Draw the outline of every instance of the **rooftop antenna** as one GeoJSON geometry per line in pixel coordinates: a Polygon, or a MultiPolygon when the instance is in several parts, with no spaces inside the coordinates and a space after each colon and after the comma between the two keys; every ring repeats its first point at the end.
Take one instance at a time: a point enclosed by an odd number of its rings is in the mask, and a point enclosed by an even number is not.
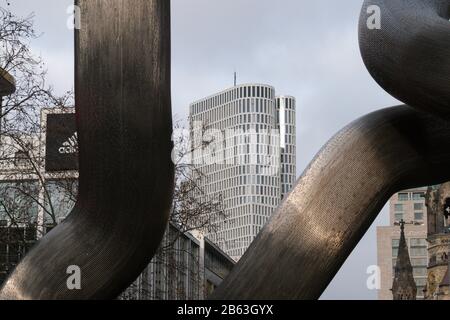
{"type": "Polygon", "coordinates": [[[237,84],[237,73],[235,70],[234,75],[234,85],[236,88],[237,84]]]}

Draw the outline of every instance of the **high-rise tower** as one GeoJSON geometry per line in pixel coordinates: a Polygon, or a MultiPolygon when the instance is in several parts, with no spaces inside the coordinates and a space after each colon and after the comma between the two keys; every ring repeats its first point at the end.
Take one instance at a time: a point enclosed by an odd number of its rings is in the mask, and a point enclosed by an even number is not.
{"type": "Polygon", "coordinates": [[[201,185],[205,197],[221,195],[223,201],[225,217],[219,217],[215,222],[219,232],[207,236],[216,243],[229,255],[237,260],[241,257],[277,207],[285,193],[291,189],[295,180],[295,153],[296,149],[295,132],[295,99],[291,97],[276,97],[274,88],[268,85],[258,84],[239,85],[192,103],[190,109],[191,138],[194,147],[193,164],[203,177],[201,185]]]}

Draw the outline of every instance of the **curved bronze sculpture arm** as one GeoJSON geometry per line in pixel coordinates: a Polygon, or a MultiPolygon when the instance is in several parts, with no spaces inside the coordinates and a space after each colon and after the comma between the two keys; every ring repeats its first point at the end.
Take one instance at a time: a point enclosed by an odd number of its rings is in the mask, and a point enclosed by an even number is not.
{"type": "Polygon", "coordinates": [[[68,219],[40,241],[18,266],[0,292],[0,299],[111,299],[117,297],[142,271],[150,261],[162,238],[167,223],[173,186],[173,168],[171,156],[170,58],[170,0],[78,0],[81,11],[81,30],[77,31],[76,92],[77,120],[79,132],[80,166],[79,199],[68,219]],[[73,265],[81,268],[81,290],[69,290],[66,284],[68,267],[73,265]]]}
{"type": "Polygon", "coordinates": [[[371,75],[385,90],[398,99],[410,106],[448,118],[450,114],[450,92],[449,88],[450,78],[450,4],[448,0],[371,0],[364,3],[359,26],[359,38],[362,57],[371,75]],[[367,27],[368,9],[372,6],[378,6],[381,11],[381,30],[372,30],[367,27]]]}
{"type": "MultiPolygon", "coordinates": [[[[450,122],[407,106],[402,106],[375,112],[351,124],[332,139],[318,155],[300,179],[296,186],[223,284],[214,294],[214,299],[316,299],[320,297],[349,255],[356,246],[391,195],[402,189],[440,183],[450,179],[450,122]]],[[[448,0],[371,0],[364,3],[360,24],[360,42],[362,54],[369,71],[382,86],[396,97],[417,108],[447,117],[450,104],[450,29],[448,0]],[[381,29],[368,29],[367,22],[372,4],[381,10],[381,29]]]]}
{"type": "Polygon", "coordinates": [[[403,106],[375,112],[356,121],[339,133],[325,146],[300,179],[296,186],[229,276],[214,294],[214,299],[318,299],[371,225],[391,195],[395,192],[406,188],[443,182],[450,179],[450,122],[438,119],[409,107],[403,106]]]}

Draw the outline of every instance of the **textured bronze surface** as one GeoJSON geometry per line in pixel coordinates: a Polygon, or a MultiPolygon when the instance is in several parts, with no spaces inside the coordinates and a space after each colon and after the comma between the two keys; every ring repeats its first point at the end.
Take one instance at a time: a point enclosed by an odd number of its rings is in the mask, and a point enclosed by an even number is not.
{"type": "Polygon", "coordinates": [[[385,90],[417,109],[407,106],[401,106],[379,111],[355,121],[339,133],[323,148],[304,173],[294,189],[280,207],[230,275],[214,294],[213,299],[315,299],[319,298],[393,193],[408,188],[441,183],[450,180],[450,122],[442,118],[448,118],[450,103],[450,40],[449,1],[437,0],[373,0],[364,2],[360,23],[360,43],[362,55],[371,74],[385,90]],[[368,8],[373,5],[377,5],[381,13],[381,29],[371,29],[367,28],[368,8]]]}
{"type": "Polygon", "coordinates": [[[449,0],[371,0],[364,3],[359,24],[359,38],[362,57],[371,75],[385,90],[398,99],[410,106],[448,118],[450,114],[450,91],[449,87],[450,79],[450,23],[449,0]],[[378,6],[381,10],[381,30],[371,30],[367,28],[367,9],[373,6],[378,6]]]}
{"type": "Polygon", "coordinates": [[[42,239],[23,260],[5,284],[0,293],[1,299],[111,299],[117,297],[142,271],[149,263],[160,242],[166,227],[173,188],[173,165],[171,159],[172,144],[171,139],[172,127],[170,93],[170,0],[78,0],[81,10],[81,27],[76,36],[76,92],[77,122],[79,134],[80,170],[79,197],[75,208],[67,220],[42,239]],[[82,290],[68,290],[66,283],[68,266],[80,266],[82,290]]]}

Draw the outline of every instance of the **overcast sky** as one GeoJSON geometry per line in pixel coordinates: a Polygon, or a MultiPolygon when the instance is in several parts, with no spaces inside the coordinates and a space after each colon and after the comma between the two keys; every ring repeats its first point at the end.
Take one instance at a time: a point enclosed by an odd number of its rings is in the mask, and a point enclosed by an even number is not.
{"type": "MultiPolygon", "coordinates": [[[[233,85],[233,72],[237,70],[239,83],[266,83],[274,86],[279,94],[294,95],[297,99],[297,124],[298,170],[299,175],[325,142],[349,122],[369,112],[399,103],[378,86],[368,74],[360,56],[357,39],[357,26],[362,0],[334,1],[330,0],[172,0],[172,68],[173,72],[172,89],[174,113],[180,118],[186,117],[190,102],[224,89],[233,85]]],[[[42,55],[47,64],[50,82],[60,93],[73,88],[73,35],[66,25],[69,15],[66,9],[74,2],[69,0],[0,0],[0,6],[5,7],[8,1],[13,12],[22,16],[35,12],[36,29],[43,35],[31,44],[36,53],[42,55]]],[[[366,268],[376,264],[376,242],[375,225],[388,225],[388,218],[385,209],[323,296],[324,299],[375,299],[377,293],[366,288],[366,268]]]]}

